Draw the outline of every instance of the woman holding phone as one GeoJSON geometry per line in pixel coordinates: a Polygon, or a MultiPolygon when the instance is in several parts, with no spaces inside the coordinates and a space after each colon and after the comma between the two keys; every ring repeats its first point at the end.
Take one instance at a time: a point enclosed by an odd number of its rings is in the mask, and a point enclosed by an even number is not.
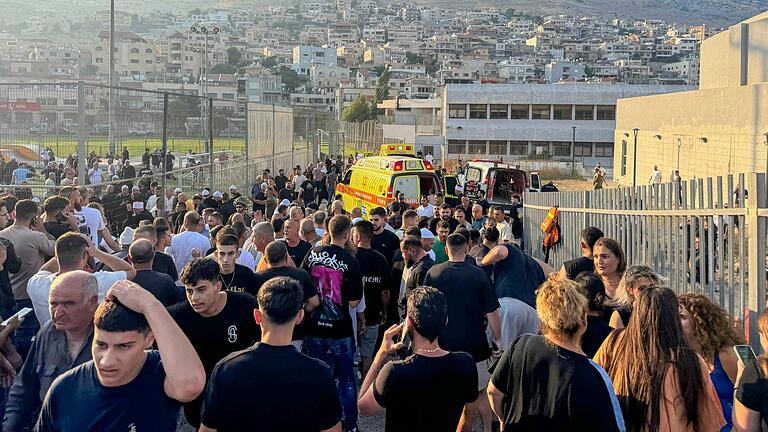
{"type": "MultiPolygon", "coordinates": [[[[739,366],[744,368],[740,373],[736,387],[733,415],[733,430],[741,432],[756,432],[768,430],[768,357],[764,355],[750,361],[746,356],[740,356],[739,366]]],[[[768,350],[768,308],[760,314],[757,321],[760,338],[760,343],[764,350],[768,350]]],[[[748,346],[743,345],[738,347],[744,349],[747,355],[755,355],[748,346]]]]}

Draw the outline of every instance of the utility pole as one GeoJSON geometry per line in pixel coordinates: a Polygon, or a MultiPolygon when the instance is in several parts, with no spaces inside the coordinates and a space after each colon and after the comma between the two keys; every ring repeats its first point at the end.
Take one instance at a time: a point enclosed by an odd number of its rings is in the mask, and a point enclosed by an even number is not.
{"type": "Polygon", "coordinates": [[[571,149],[572,157],[572,165],[571,176],[573,177],[575,173],[575,140],[576,126],[572,126],[572,145],[571,149]]]}
{"type": "Polygon", "coordinates": [[[110,0],[110,24],[109,47],[109,76],[108,80],[109,88],[108,135],[109,152],[114,155],[116,151],[114,135],[114,90],[114,72],[115,60],[114,56],[115,46],[115,0],[110,0]]]}
{"type": "Polygon", "coordinates": [[[634,128],[632,131],[633,131],[634,137],[633,160],[633,189],[636,185],[636,181],[637,161],[637,141],[639,130],[638,128],[634,128]]]}

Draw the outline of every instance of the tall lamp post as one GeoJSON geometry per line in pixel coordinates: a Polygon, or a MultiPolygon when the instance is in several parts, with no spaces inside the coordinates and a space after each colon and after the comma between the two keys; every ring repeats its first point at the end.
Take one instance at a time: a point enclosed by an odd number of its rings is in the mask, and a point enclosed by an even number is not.
{"type": "MultiPolygon", "coordinates": [[[[203,26],[191,26],[191,32],[204,35],[204,45],[203,56],[201,60],[200,89],[202,98],[208,98],[207,88],[208,89],[207,75],[208,61],[208,34],[216,35],[220,32],[220,28],[216,26],[209,27],[203,26]]],[[[203,130],[205,138],[206,147],[205,151],[211,155],[211,163],[213,163],[213,149],[208,148],[210,144],[208,138],[207,129],[213,126],[207,123],[207,128],[203,130]]],[[[202,130],[203,120],[206,114],[205,103],[201,101],[201,107],[200,124],[202,130]]]]}
{"type": "Polygon", "coordinates": [[[636,181],[637,159],[637,141],[639,130],[639,128],[634,128],[632,131],[634,135],[634,139],[633,160],[633,187],[637,186],[636,185],[636,181]]]}
{"type": "Polygon", "coordinates": [[[109,75],[108,79],[109,89],[109,100],[108,123],[108,145],[110,154],[114,155],[116,150],[115,146],[114,131],[113,132],[114,124],[114,75],[115,57],[114,53],[115,49],[115,0],[110,0],[110,22],[109,45],[109,66],[108,71],[109,75]]]}
{"type": "Polygon", "coordinates": [[[575,174],[575,140],[576,126],[572,126],[572,145],[571,149],[572,157],[572,162],[571,166],[572,166],[571,174],[572,178],[575,174]]]}

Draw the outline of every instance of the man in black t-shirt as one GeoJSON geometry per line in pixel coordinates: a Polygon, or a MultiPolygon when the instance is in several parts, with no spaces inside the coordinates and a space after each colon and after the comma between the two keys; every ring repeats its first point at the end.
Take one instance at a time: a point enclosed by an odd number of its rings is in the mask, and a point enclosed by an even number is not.
{"type": "Polygon", "coordinates": [[[383,313],[388,307],[390,296],[390,269],[386,259],[381,253],[371,249],[371,240],[373,236],[373,226],[371,222],[365,221],[360,221],[355,224],[352,233],[353,242],[357,248],[356,258],[360,264],[363,281],[365,308],[363,315],[364,320],[358,324],[358,346],[362,362],[362,375],[367,374],[372,361],[374,352],[378,349],[377,341],[379,332],[379,327],[383,322],[383,313]]]}
{"type": "Polygon", "coordinates": [[[285,175],[285,173],[284,169],[278,169],[278,174],[274,179],[276,190],[280,191],[280,190],[284,189],[287,183],[288,183],[288,179],[285,175]]]}
{"type": "Polygon", "coordinates": [[[384,256],[389,264],[391,264],[395,253],[399,247],[400,240],[395,233],[386,229],[387,220],[386,211],[383,207],[378,207],[371,210],[368,218],[373,226],[373,236],[370,247],[384,256]]]}
{"type": "MultiPolygon", "coordinates": [[[[486,388],[490,378],[489,369],[491,365],[491,351],[486,333],[486,318],[496,341],[501,339],[501,329],[499,311],[500,306],[490,281],[485,272],[480,267],[465,262],[467,243],[466,237],[457,232],[447,237],[446,246],[449,261],[433,266],[426,275],[424,285],[434,287],[446,295],[448,306],[448,324],[440,334],[441,347],[453,351],[465,351],[473,356],[478,372],[478,396],[484,396],[481,392],[486,388]]],[[[478,397],[476,401],[466,405],[461,426],[474,424],[475,418],[479,413],[486,431],[491,431],[492,413],[486,397],[478,397]]]]}
{"type": "Polygon", "coordinates": [[[47,392],[35,430],[46,432],[114,431],[147,430],[162,432],[176,432],[179,404],[192,400],[203,391],[205,384],[205,371],[189,340],[175,323],[164,306],[150,293],[131,281],[123,280],[115,283],[106,295],[107,300],[100,305],[94,314],[93,359],[60,375],[47,392]],[[158,350],[151,350],[154,343],[158,350]]]}
{"type": "Polygon", "coordinates": [[[440,207],[439,212],[439,218],[434,218],[431,220],[429,230],[435,235],[437,235],[437,230],[438,224],[442,221],[447,221],[450,226],[450,233],[453,233],[459,224],[458,220],[452,217],[452,209],[450,205],[444,202],[440,207]]]}
{"type": "Polygon", "coordinates": [[[299,237],[300,222],[293,219],[289,219],[284,223],[283,228],[284,241],[287,247],[288,253],[295,264],[298,265],[302,263],[312,247],[310,243],[304,240],[299,237]]]}
{"type": "MultiPolygon", "coordinates": [[[[184,284],[187,300],[169,308],[170,314],[190,341],[202,362],[208,377],[217,362],[231,353],[247,348],[260,339],[260,330],[253,317],[253,310],[257,307],[255,298],[248,293],[229,292],[222,290],[222,284],[219,278],[219,266],[211,258],[201,258],[189,262],[182,271],[181,280],[184,284]]],[[[200,423],[200,411],[203,395],[184,405],[185,416],[188,422],[197,428],[200,423]]]]}
{"type": "Polygon", "coordinates": [[[153,270],[162,273],[167,274],[174,282],[178,281],[178,271],[171,256],[163,252],[167,246],[171,244],[171,233],[169,225],[159,225],[155,226],[140,226],[134,233],[134,239],[139,238],[146,238],[154,243],[155,247],[155,257],[153,261],[153,270]],[[147,230],[147,237],[141,237],[142,230],[147,230]],[[154,233],[150,230],[154,228],[154,233]]]}
{"type": "Polygon", "coordinates": [[[137,239],[130,245],[128,253],[128,257],[133,266],[136,270],[136,275],[132,280],[154,295],[163,305],[167,307],[182,301],[180,289],[175,284],[168,275],[161,273],[152,270],[155,253],[153,243],[146,239],[137,239]]]}
{"type": "Polygon", "coordinates": [[[281,276],[270,279],[260,288],[258,296],[258,308],[253,314],[265,333],[262,341],[250,348],[230,355],[219,362],[212,372],[206,392],[201,415],[201,432],[217,431],[221,432],[242,431],[261,432],[284,431],[340,431],[341,408],[335,383],[330,369],[323,363],[300,353],[290,344],[294,325],[302,320],[304,313],[302,307],[304,295],[298,282],[290,278],[281,276]]]}
{"type": "Polygon", "coordinates": [[[463,352],[450,352],[439,347],[438,336],[446,325],[447,309],[445,296],[436,289],[429,287],[419,287],[408,295],[408,314],[404,323],[390,327],[385,333],[382,345],[369,372],[362,383],[358,403],[362,415],[374,415],[383,408],[387,408],[385,430],[389,432],[404,431],[456,431],[465,404],[472,402],[477,398],[477,371],[471,356],[463,352]],[[403,360],[388,361],[390,357],[396,354],[403,344],[394,340],[404,333],[408,334],[411,341],[409,349],[413,353],[403,360]]]}
{"type": "MultiPolygon", "coordinates": [[[[320,304],[314,283],[310,275],[303,269],[295,267],[289,260],[288,250],[284,242],[278,241],[273,241],[266,246],[264,254],[267,269],[256,273],[255,276],[257,292],[261,286],[272,278],[282,276],[289,277],[299,282],[304,296],[304,303],[303,310],[308,314],[320,304]]],[[[292,341],[292,344],[301,352],[303,346],[305,335],[303,321],[295,325],[292,341]]]]}
{"type": "Polygon", "coordinates": [[[582,272],[594,272],[593,249],[595,243],[604,236],[603,232],[599,229],[595,227],[587,227],[581,231],[580,238],[580,246],[583,256],[575,259],[569,260],[564,262],[559,273],[561,278],[567,278],[573,280],[582,272]]]}
{"type": "Polygon", "coordinates": [[[228,234],[218,236],[216,243],[216,249],[214,255],[220,267],[220,273],[218,276],[222,284],[223,290],[234,292],[245,292],[255,296],[258,288],[253,272],[248,267],[235,263],[241,254],[239,240],[234,235],[228,234]]]}
{"type": "Polygon", "coordinates": [[[305,349],[308,355],[321,360],[333,368],[334,375],[338,381],[339,393],[344,412],[344,429],[348,431],[357,428],[356,386],[353,366],[354,344],[352,323],[349,310],[358,306],[363,295],[362,276],[358,262],[345,248],[350,235],[351,222],[347,216],[337,215],[330,220],[328,227],[331,243],[314,247],[307,256],[302,266],[312,277],[319,294],[320,304],[310,315],[306,321],[306,332],[305,349]]]}
{"type": "Polygon", "coordinates": [[[310,203],[315,201],[316,185],[314,181],[310,179],[306,179],[301,185],[300,194],[305,206],[310,203]]]}

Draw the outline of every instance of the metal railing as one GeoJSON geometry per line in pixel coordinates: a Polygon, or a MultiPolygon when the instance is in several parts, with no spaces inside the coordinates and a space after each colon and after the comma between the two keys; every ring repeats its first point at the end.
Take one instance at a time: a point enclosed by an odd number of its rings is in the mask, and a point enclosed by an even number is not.
{"type": "Polygon", "coordinates": [[[748,173],[674,183],[580,192],[526,193],[524,200],[524,242],[527,253],[543,259],[541,223],[551,207],[558,206],[562,242],[551,250],[549,262],[558,269],[564,261],[582,256],[579,244],[580,230],[593,225],[622,244],[629,264],[647,264],[668,279],[669,286],[677,292],[695,292],[707,295],[742,324],[747,340],[759,346],[756,319],[766,304],[766,227],[768,223],[768,198],[766,194],[766,175],[762,173],[748,173]]]}

